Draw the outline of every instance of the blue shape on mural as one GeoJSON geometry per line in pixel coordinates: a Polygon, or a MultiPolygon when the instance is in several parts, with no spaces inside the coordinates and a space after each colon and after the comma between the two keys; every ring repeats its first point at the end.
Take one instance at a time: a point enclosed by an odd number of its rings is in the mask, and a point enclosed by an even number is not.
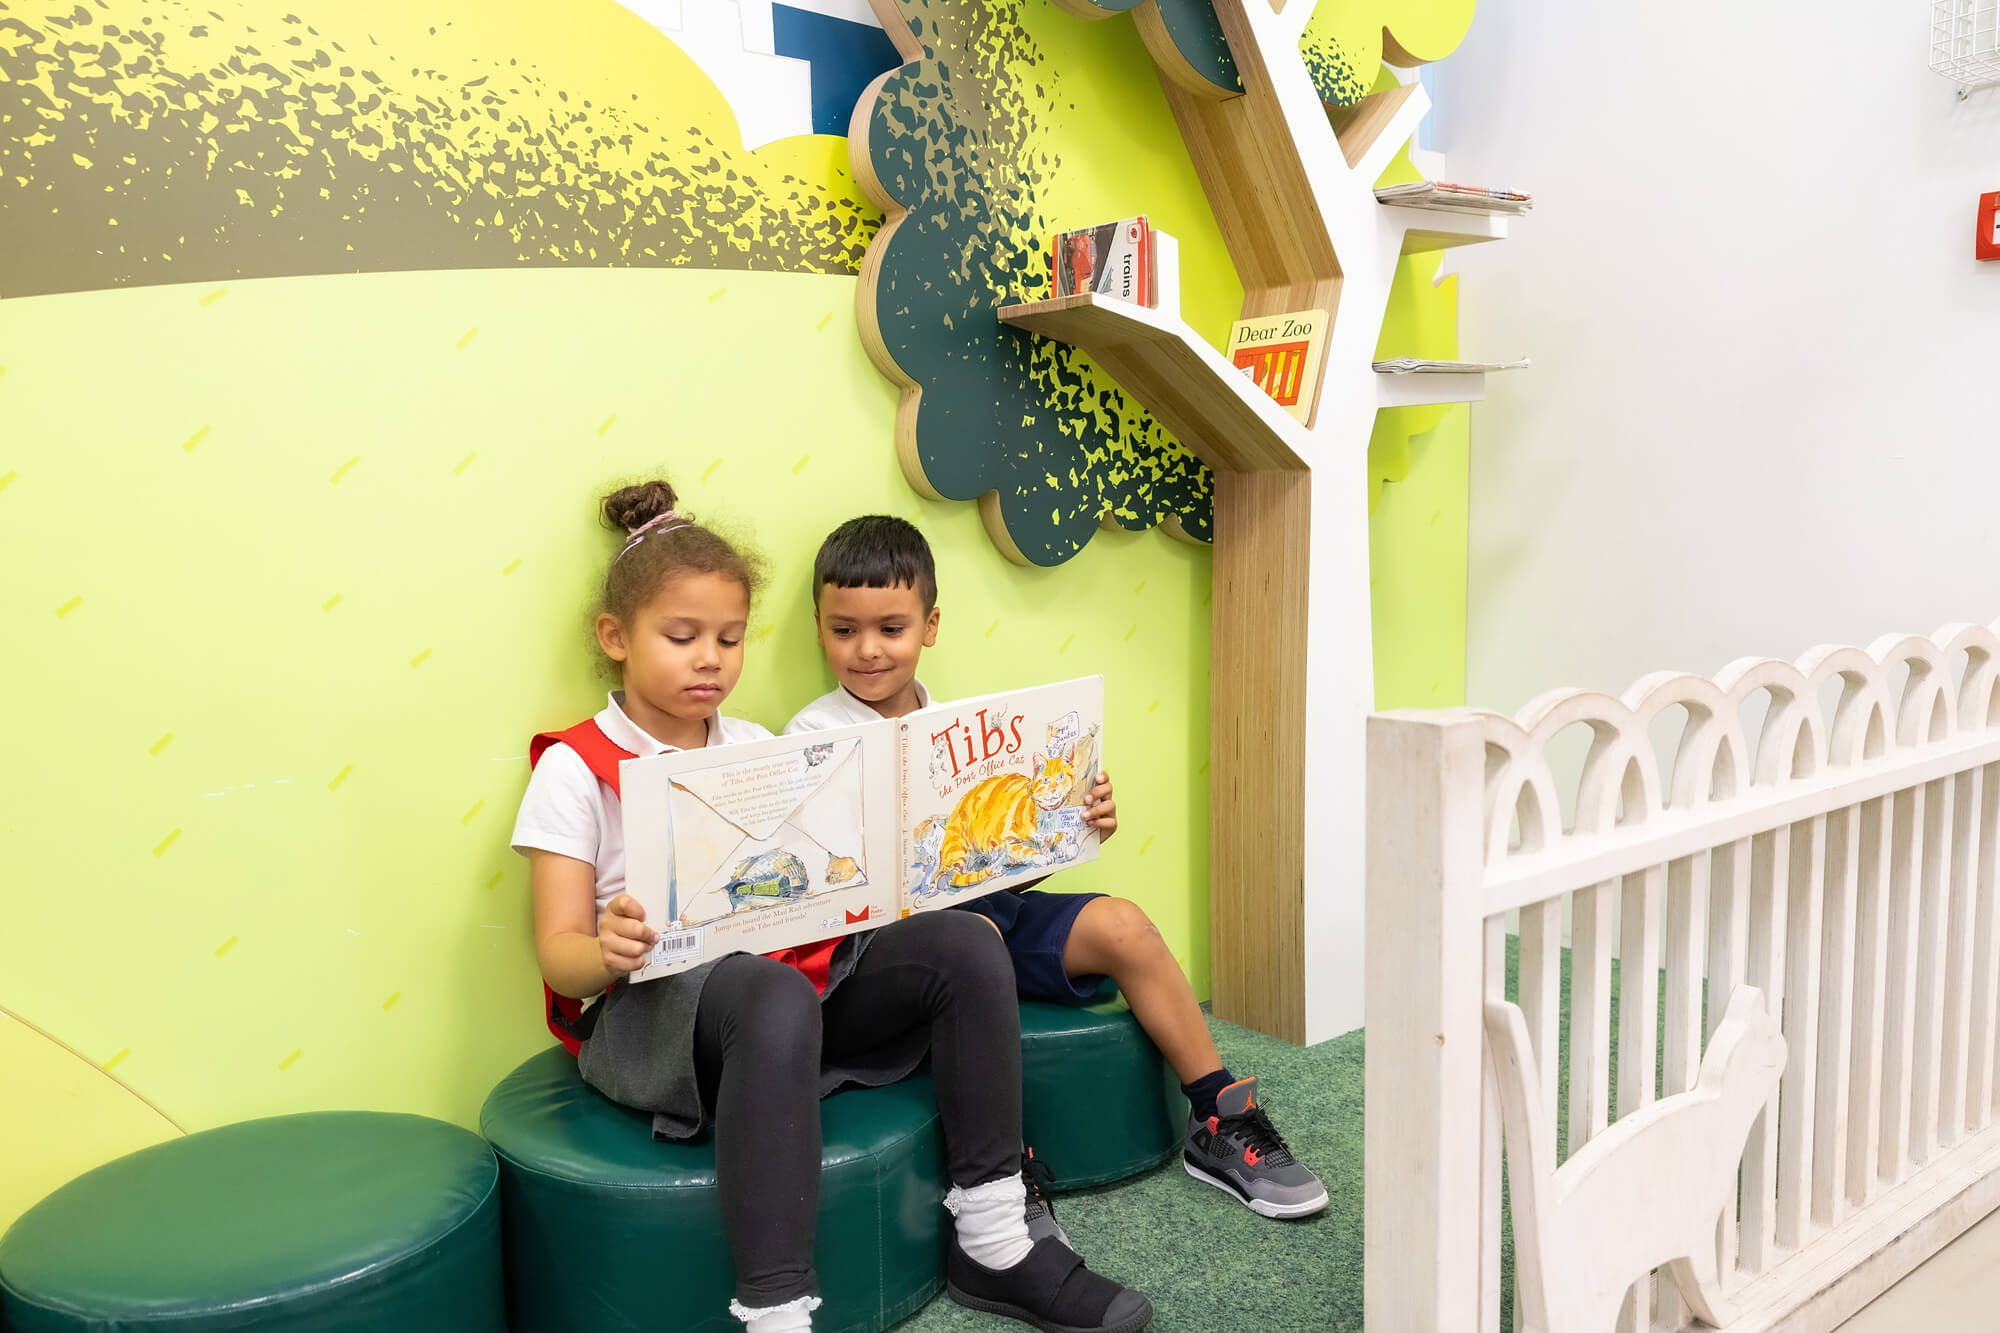
{"type": "Polygon", "coordinates": [[[881,27],[859,23],[775,2],[771,7],[776,54],[805,60],[811,65],[811,98],[814,133],[846,136],[855,105],[867,85],[878,76],[904,62],[881,27]]]}

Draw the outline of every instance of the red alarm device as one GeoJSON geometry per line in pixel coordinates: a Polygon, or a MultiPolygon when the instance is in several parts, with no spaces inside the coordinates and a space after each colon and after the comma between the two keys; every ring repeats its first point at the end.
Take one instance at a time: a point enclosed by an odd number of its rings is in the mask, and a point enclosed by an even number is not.
{"type": "Polygon", "coordinates": [[[1981,195],[1976,236],[1976,257],[1983,261],[2000,260],[2000,190],[1981,195]]]}

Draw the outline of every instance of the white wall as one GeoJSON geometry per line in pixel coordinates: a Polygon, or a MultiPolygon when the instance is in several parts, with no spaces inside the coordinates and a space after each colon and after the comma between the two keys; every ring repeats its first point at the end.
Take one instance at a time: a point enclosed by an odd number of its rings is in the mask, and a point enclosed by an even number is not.
{"type": "Polygon", "coordinates": [[[1652,669],[1714,670],[1746,653],[1792,658],[1814,644],[2000,616],[2000,265],[1972,259],[1977,194],[2000,189],[2000,89],[1955,102],[1951,85],[1926,70],[1928,0],[1840,0],[1628,5],[1597,0],[1483,0],[1466,44],[1438,71],[1438,139],[1455,179],[1530,190],[1537,206],[1504,243],[1461,251],[1461,354],[1486,360],[1530,353],[1534,367],[1493,377],[1472,425],[1468,670],[1470,702],[1511,711],[1543,689],[1568,683],[1617,690],[1652,669]]]}

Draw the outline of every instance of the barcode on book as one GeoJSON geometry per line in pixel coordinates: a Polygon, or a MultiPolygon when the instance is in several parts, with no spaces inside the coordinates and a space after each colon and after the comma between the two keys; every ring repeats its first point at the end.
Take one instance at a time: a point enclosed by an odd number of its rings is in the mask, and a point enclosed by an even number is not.
{"type": "Polygon", "coordinates": [[[682,962],[700,958],[704,948],[704,936],[700,930],[677,930],[661,932],[656,941],[650,962],[654,964],[682,962]]]}

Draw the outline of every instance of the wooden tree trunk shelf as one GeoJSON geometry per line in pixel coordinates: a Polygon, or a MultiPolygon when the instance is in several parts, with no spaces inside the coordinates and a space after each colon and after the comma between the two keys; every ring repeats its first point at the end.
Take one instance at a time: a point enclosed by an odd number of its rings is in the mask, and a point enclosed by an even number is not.
{"type": "Polygon", "coordinates": [[[1002,307],[997,314],[1004,323],[1083,349],[1210,467],[1224,472],[1305,468],[1307,434],[1303,426],[1173,313],[1085,293],[1002,307]]]}

